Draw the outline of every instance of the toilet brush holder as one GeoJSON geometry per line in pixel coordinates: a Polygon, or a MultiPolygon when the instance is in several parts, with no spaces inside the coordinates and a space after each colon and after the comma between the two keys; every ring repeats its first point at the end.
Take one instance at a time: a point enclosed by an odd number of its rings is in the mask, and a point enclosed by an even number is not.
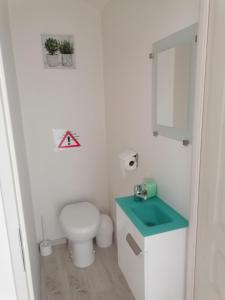
{"type": "Polygon", "coordinates": [[[40,244],[40,252],[41,256],[47,256],[51,255],[53,251],[52,250],[52,246],[50,241],[48,240],[43,240],[40,244]]]}

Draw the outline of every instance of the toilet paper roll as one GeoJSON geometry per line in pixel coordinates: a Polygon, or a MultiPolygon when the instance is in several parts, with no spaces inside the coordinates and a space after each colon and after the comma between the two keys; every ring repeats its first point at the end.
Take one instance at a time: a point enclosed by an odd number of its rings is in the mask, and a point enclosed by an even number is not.
{"type": "Polygon", "coordinates": [[[41,242],[40,245],[40,252],[41,256],[47,256],[52,254],[52,246],[50,241],[49,240],[45,240],[41,242]]]}
{"type": "Polygon", "coordinates": [[[127,171],[132,171],[136,169],[137,167],[137,162],[136,157],[132,156],[134,157],[124,159],[124,169],[127,171]]]}
{"type": "Polygon", "coordinates": [[[126,176],[126,172],[133,171],[138,168],[138,155],[136,151],[131,150],[127,150],[119,155],[121,168],[122,173],[124,177],[126,176]]]}

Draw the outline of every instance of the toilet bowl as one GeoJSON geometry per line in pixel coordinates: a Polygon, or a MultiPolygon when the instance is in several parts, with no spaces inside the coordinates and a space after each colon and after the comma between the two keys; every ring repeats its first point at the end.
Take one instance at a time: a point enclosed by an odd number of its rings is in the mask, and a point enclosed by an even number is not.
{"type": "Polygon", "coordinates": [[[96,235],[99,227],[100,221],[100,214],[97,208],[92,204],[88,202],[79,202],[71,204],[65,206],[60,213],[59,219],[63,230],[65,234],[69,241],[69,248],[72,256],[73,264],[77,267],[82,268],[86,267],[90,265],[94,262],[95,258],[95,253],[93,247],[93,239],[96,235]]]}

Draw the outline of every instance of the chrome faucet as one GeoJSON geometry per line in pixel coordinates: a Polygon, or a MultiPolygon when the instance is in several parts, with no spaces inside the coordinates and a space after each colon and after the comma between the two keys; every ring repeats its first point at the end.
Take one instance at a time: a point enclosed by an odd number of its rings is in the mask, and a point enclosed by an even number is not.
{"type": "Polygon", "coordinates": [[[147,188],[145,184],[137,184],[139,185],[135,185],[134,188],[134,195],[137,197],[141,198],[145,200],[147,200],[147,188]]]}

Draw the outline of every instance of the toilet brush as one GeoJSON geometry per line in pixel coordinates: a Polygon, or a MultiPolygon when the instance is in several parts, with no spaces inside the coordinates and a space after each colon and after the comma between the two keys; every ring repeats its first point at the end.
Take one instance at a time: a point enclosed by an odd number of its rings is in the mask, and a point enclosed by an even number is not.
{"type": "Polygon", "coordinates": [[[41,256],[47,256],[51,254],[52,254],[52,246],[50,241],[45,238],[44,223],[43,216],[41,216],[41,220],[42,232],[42,241],[40,243],[40,252],[41,256]]]}

